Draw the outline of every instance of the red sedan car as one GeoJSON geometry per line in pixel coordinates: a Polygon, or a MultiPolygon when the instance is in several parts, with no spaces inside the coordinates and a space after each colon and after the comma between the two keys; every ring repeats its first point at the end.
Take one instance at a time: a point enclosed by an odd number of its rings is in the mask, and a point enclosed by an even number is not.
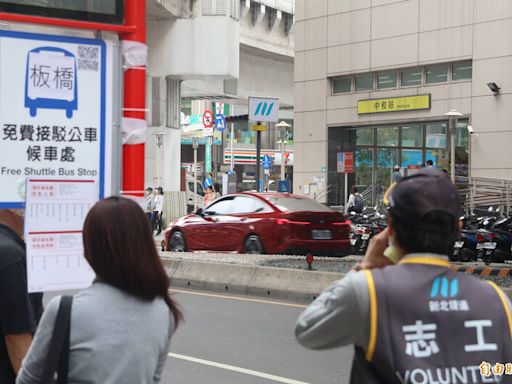
{"type": "Polygon", "coordinates": [[[350,222],[345,219],[344,215],[304,196],[275,193],[243,193],[223,196],[212,203],[205,209],[178,219],[170,224],[165,232],[166,248],[171,251],[195,251],[199,250],[216,251],[235,251],[241,253],[298,254],[335,255],[349,255],[351,246],[349,240],[350,222]]]}

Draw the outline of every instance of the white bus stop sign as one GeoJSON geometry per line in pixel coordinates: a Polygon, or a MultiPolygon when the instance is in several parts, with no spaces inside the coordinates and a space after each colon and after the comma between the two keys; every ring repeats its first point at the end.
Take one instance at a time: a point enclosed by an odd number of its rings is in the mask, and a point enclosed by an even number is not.
{"type": "Polygon", "coordinates": [[[106,153],[106,148],[111,139],[112,81],[112,56],[110,43],[102,40],[6,31],[0,31],[0,151],[1,155],[0,170],[0,208],[13,207],[22,207],[25,200],[25,183],[27,178],[34,177],[80,180],[93,180],[98,186],[98,198],[102,198],[110,179],[110,153],[106,153]]]}

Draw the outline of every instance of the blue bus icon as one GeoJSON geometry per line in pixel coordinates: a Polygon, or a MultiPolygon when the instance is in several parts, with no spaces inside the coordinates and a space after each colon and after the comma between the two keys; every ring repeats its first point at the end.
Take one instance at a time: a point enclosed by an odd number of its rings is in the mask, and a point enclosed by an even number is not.
{"type": "Polygon", "coordinates": [[[66,117],[70,119],[78,107],[77,98],[77,81],[76,58],[72,53],[64,49],[56,47],[41,47],[29,51],[27,55],[27,60],[25,82],[25,107],[29,109],[30,116],[35,117],[38,109],[61,109],[66,111],[66,117]]]}

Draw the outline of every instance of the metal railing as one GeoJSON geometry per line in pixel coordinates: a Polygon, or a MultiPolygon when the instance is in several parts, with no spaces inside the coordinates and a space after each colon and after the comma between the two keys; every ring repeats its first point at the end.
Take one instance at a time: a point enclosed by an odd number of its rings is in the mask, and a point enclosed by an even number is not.
{"type": "Polygon", "coordinates": [[[365,204],[369,204],[372,205],[377,204],[377,205],[381,202],[382,198],[381,193],[382,195],[382,187],[380,183],[376,183],[376,184],[370,186],[365,190],[361,193],[365,202],[365,204]]]}
{"type": "Polygon", "coordinates": [[[319,200],[327,196],[332,189],[333,186],[332,185],[328,185],[322,189],[316,192],[315,192],[313,196],[314,200],[319,200]]]}
{"type": "Polygon", "coordinates": [[[456,183],[462,198],[465,211],[472,214],[477,209],[485,209],[491,206],[495,208],[500,208],[500,211],[507,215],[511,214],[512,198],[512,181],[508,180],[476,177],[470,178],[457,178],[456,183]]]}

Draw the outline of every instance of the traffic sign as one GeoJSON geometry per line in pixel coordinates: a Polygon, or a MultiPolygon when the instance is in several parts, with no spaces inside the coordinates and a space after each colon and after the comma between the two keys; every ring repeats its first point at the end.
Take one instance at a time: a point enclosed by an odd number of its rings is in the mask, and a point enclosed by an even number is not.
{"type": "Polygon", "coordinates": [[[226,126],[225,118],[223,114],[219,113],[215,115],[215,119],[214,123],[215,129],[219,131],[219,132],[223,132],[225,130],[226,126]]]}
{"type": "Polygon", "coordinates": [[[290,180],[279,180],[278,183],[278,192],[285,193],[290,193],[290,180]]]}
{"type": "Polygon", "coordinates": [[[270,156],[268,155],[264,155],[262,159],[262,163],[263,169],[271,169],[272,165],[272,161],[270,156]]]}
{"type": "Polygon", "coordinates": [[[214,120],[212,111],[208,110],[206,110],[203,114],[202,120],[204,128],[209,128],[213,127],[213,122],[214,120]]]}
{"type": "Polygon", "coordinates": [[[337,172],[340,173],[354,173],[353,152],[338,152],[337,155],[337,172]]]}
{"type": "Polygon", "coordinates": [[[354,173],[354,165],[353,152],[345,152],[345,173],[354,173]]]}

